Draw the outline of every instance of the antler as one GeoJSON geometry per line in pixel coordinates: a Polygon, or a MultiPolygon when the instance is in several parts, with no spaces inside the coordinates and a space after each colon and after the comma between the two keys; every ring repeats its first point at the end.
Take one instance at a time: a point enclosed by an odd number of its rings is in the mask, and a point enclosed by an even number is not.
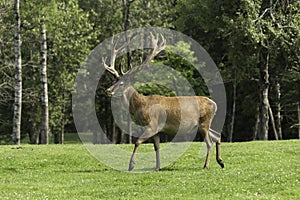
{"type": "MultiPolygon", "coordinates": [[[[106,62],[108,57],[102,57],[102,62],[106,70],[116,77],[117,79],[121,78],[119,73],[115,68],[115,61],[118,53],[126,48],[129,43],[128,42],[124,42],[124,43],[121,47],[117,48],[119,38],[115,41],[114,37],[112,37],[111,41],[111,45],[112,49],[111,50],[110,61],[109,66],[106,62]]],[[[156,36],[154,36],[150,31],[150,38],[152,50],[142,64],[143,65],[150,63],[153,58],[166,48],[166,40],[162,34],[156,34],[156,36]]],[[[125,75],[126,74],[121,66],[120,71],[121,75],[125,75]]],[[[135,35],[131,37],[135,37],[137,35],[135,35]]]]}
{"type": "Polygon", "coordinates": [[[107,57],[102,57],[102,62],[106,70],[116,77],[118,80],[120,77],[120,76],[118,72],[115,68],[115,62],[117,54],[125,48],[126,44],[125,42],[121,47],[117,48],[117,43],[118,45],[119,38],[115,41],[114,42],[114,37],[112,37],[111,42],[112,50],[111,48],[110,65],[106,64],[107,57]]]}
{"type": "Polygon", "coordinates": [[[153,58],[157,55],[163,50],[166,48],[166,40],[162,34],[156,34],[156,38],[152,33],[151,31],[150,33],[150,37],[152,45],[153,48],[151,52],[147,57],[143,63],[143,65],[146,64],[150,63],[153,58]],[[159,39],[161,39],[161,41],[159,44],[159,39]]]}

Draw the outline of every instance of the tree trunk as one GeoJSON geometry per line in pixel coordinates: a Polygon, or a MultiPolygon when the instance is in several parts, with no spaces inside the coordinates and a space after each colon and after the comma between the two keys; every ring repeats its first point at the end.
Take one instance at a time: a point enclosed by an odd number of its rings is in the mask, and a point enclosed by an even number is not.
{"type": "MultiPolygon", "coordinates": [[[[111,123],[112,123],[110,119],[114,120],[112,119],[114,118],[106,117],[105,120],[105,134],[99,134],[104,136],[101,136],[100,141],[101,144],[109,144],[111,140],[110,141],[110,136],[112,131],[111,127],[111,123]]],[[[108,100],[106,100],[105,103],[105,116],[110,116],[111,114],[110,110],[109,109],[109,105],[110,105],[108,100]]]]}
{"type": "Polygon", "coordinates": [[[253,136],[253,140],[256,140],[258,137],[259,127],[260,121],[259,106],[260,105],[257,105],[256,114],[256,122],[254,127],[253,136]]]}
{"type": "Polygon", "coordinates": [[[278,135],[275,122],[272,110],[270,104],[269,107],[269,113],[270,119],[272,126],[275,138],[275,140],[278,140],[278,135]]]}
{"type": "MultiPolygon", "coordinates": [[[[130,15],[130,9],[131,3],[134,1],[126,0],[122,0],[123,13],[123,30],[125,33],[126,41],[127,45],[128,44],[126,48],[127,52],[126,57],[127,57],[127,61],[126,66],[127,64],[127,70],[130,70],[131,68],[131,58],[130,47],[130,43],[128,40],[127,32],[126,31],[129,29],[130,25],[130,19],[129,21],[130,15]]],[[[130,115],[128,116],[126,116],[128,121],[127,120],[128,136],[128,141],[131,145],[132,141],[131,124],[130,118],[131,119],[130,115]]],[[[122,140],[124,140],[125,136],[123,131],[121,131],[121,143],[123,142],[122,140]]]]}
{"type": "Polygon", "coordinates": [[[237,82],[236,77],[236,68],[234,65],[232,71],[233,86],[232,101],[231,116],[229,128],[229,132],[228,141],[230,142],[234,141],[233,140],[234,125],[235,119],[236,102],[236,80],[237,82]]]}
{"type": "Polygon", "coordinates": [[[126,135],[123,130],[121,130],[120,135],[120,144],[125,144],[126,142],[126,135]]]}
{"type": "Polygon", "coordinates": [[[122,12],[123,16],[123,30],[126,31],[127,31],[129,26],[130,20],[129,22],[130,10],[130,4],[133,3],[129,0],[122,0],[122,4],[123,10],[122,12]]]}
{"type": "Polygon", "coordinates": [[[129,113],[128,116],[129,114],[128,119],[127,125],[128,127],[128,136],[129,140],[128,143],[131,144],[132,144],[132,132],[131,117],[129,113]]]}
{"type": "MultiPolygon", "coordinates": [[[[60,137],[60,144],[64,144],[64,138],[65,124],[65,115],[63,114],[61,124],[60,137]]],[[[64,110],[66,109],[63,109],[64,111],[63,113],[66,111],[64,110]]]]}
{"type": "Polygon", "coordinates": [[[297,105],[298,115],[298,139],[300,139],[300,105],[299,101],[297,105]]]}
{"type": "Polygon", "coordinates": [[[40,54],[41,58],[40,63],[40,74],[41,92],[41,96],[42,114],[40,132],[41,136],[40,141],[41,144],[48,144],[49,142],[49,136],[48,138],[49,132],[49,121],[48,100],[48,94],[47,73],[47,51],[46,30],[45,25],[42,21],[40,26],[41,36],[41,40],[40,44],[41,44],[40,54]]]}
{"type": "Polygon", "coordinates": [[[115,121],[114,120],[112,116],[112,122],[111,127],[112,125],[111,130],[112,144],[116,144],[117,142],[116,127],[115,121]]]}
{"type": "Polygon", "coordinates": [[[59,135],[57,131],[56,133],[53,129],[52,132],[52,133],[54,137],[54,144],[59,144],[60,143],[59,139],[59,135]]]}
{"type": "Polygon", "coordinates": [[[96,144],[100,144],[101,142],[99,138],[100,138],[97,132],[95,130],[93,133],[93,144],[95,145],[96,144]]]}
{"type": "Polygon", "coordinates": [[[266,57],[266,62],[261,64],[260,67],[260,105],[259,109],[260,119],[259,127],[258,138],[260,140],[268,140],[268,136],[269,124],[268,126],[269,120],[269,99],[268,95],[269,89],[269,52],[266,57]]]}
{"type": "Polygon", "coordinates": [[[130,70],[131,68],[131,56],[130,47],[130,43],[128,39],[127,31],[129,28],[130,23],[129,19],[130,15],[130,6],[132,2],[128,0],[122,0],[123,14],[123,30],[125,34],[125,39],[127,44],[126,47],[127,54],[126,52],[127,62],[127,70],[130,70]]]}
{"type": "Polygon", "coordinates": [[[282,134],[281,117],[281,102],[280,104],[281,98],[281,91],[280,84],[277,77],[276,81],[277,80],[275,84],[276,100],[276,108],[277,112],[276,113],[276,119],[277,129],[278,139],[280,140],[284,139],[282,138],[282,134]]]}
{"type": "Polygon", "coordinates": [[[60,139],[59,137],[60,144],[64,144],[64,133],[65,129],[66,117],[65,115],[66,111],[66,104],[65,100],[66,96],[65,92],[65,88],[64,86],[62,93],[62,99],[63,99],[61,111],[62,115],[61,120],[60,134],[59,135],[60,139]]]}
{"type": "Polygon", "coordinates": [[[21,25],[20,18],[20,13],[19,6],[20,2],[19,0],[15,0],[14,3],[14,9],[15,31],[14,35],[15,47],[14,46],[15,53],[15,90],[14,105],[13,126],[13,132],[12,136],[13,142],[15,145],[19,145],[22,143],[20,142],[21,136],[21,121],[22,99],[22,75],[21,50],[21,46],[20,25],[21,25]]]}

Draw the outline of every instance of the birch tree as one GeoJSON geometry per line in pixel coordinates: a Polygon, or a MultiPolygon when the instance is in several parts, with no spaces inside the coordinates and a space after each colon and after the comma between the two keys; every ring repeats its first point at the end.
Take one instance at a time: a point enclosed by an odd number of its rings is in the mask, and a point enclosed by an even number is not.
{"type": "Polygon", "coordinates": [[[13,126],[13,143],[17,145],[20,145],[21,133],[21,122],[22,100],[22,70],[21,47],[21,43],[20,28],[21,24],[20,15],[20,2],[19,0],[15,0],[14,3],[14,9],[15,31],[14,35],[15,45],[14,49],[15,53],[15,92],[14,105],[13,126]]]}
{"type": "Polygon", "coordinates": [[[89,50],[93,48],[96,42],[90,43],[90,41],[96,37],[88,20],[88,14],[83,13],[79,8],[75,0],[64,2],[59,2],[55,0],[47,1],[47,3],[35,0],[24,2],[23,13],[23,21],[24,41],[23,60],[29,63],[23,73],[26,78],[25,73],[33,78],[24,80],[23,86],[27,89],[22,93],[26,94],[26,91],[32,91],[31,98],[24,102],[23,107],[26,111],[24,113],[28,127],[27,131],[31,136],[31,143],[35,144],[40,143],[47,144],[49,139],[50,131],[54,138],[55,143],[64,143],[64,132],[65,124],[72,124],[71,105],[71,92],[73,91],[74,79],[77,74],[77,70],[88,54],[89,50]],[[32,111],[28,113],[28,108],[32,111]]]}
{"type": "MultiPolygon", "coordinates": [[[[260,77],[259,81],[260,89],[260,94],[259,113],[259,124],[258,139],[261,140],[268,140],[269,122],[269,117],[270,119],[269,112],[270,105],[269,102],[269,84],[270,86],[269,77],[269,54],[268,52],[265,56],[265,62],[262,62],[259,67],[260,71],[260,77]]],[[[262,60],[264,60],[263,57],[262,60]]]]}
{"type": "Polygon", "coordinates": [[[40,56],[40,74],[41,94],[41,99],[42,113],[41,126],[40,130],[41,140],[40,142],[43,144],[48,144],[49,142],[49,120],[48,99],[48,93],[47,72],[47,47],[46,28],[42,17],[41,23],[40,24],[41,38],[40,45],[41,43],[40,56]]]}

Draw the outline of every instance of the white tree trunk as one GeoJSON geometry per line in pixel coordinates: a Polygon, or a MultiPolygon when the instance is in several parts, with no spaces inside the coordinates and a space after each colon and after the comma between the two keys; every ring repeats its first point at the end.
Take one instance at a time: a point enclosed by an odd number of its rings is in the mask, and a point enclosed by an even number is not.
{"type": "Polygon", "coordinates": [[[21,24],[20,19],[20,13],[19,6],[20,2],[19,0],[15,0],[14,3],[14,10],[15,30],[14,36],[15,46],[14,48],[15,52],[15,89],[14,106],[13,127],[13,143],[17,145],[20,145],[21,133],[21,120],[22,100],[22,73],[21,46],[20,25],[21,24]]]}
{"type": "Polygon", "coordinates": [[[269,90],[269,54],[268,52],[266,59],[266,63],[262,63],[260,67],[260,103],[259,112],[260,116],[259,125],[258,139],[261,140],[268,140],[269,120],[269,96],[268,98],[269,90]]]}
{"type": "Polygon", "coordinates": [[[281,102],[280,104],[281,98],[281,91],[280,84],[278,80],[278,77],[277,80],[275,84],[276,98],[276,106],[277,110],[276,114],[277,130],[279,140],[282,140],[282,134],[281,117],[281,102]]]}
{"type": "Polygon", "coordinates": [[[41,136],[40,140],[41,144],[48,144],[49,142],[49,136],[48,138],[49,132],[49,121],[48,100],[48,94],[47,73],[47,50],[46,31],[45,24],[41,23],[40,27],[41,35],[41,45],[40,54],[41,58],[40,63],[40,74],[41,94],[42,114],[41,124],[40,129],[40,136],[41,136]]]}
{"type": "Polygon", "coordinates": [[[275,140],[278,140],[278,135],[275,122],[273,114],[273,112],[270,105],[269,106],[269,112],[270,120],[272,125],[275,138],[275,140]]]}

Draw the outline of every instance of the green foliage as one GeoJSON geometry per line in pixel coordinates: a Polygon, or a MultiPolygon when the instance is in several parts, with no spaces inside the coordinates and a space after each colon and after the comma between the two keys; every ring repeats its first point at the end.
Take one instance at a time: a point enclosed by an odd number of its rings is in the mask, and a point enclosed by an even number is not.
{"type": "MultiPolygon", "coordinates": [[[[208,95],[208,91],[202,78],[197,69],[201,68],[206,64],[199,62],[194,55],[194,51],[191,49],[191,45],[182,41],[180,41],[174,45],[168,45],[163,53],[163,55],[152,61],[149,67],[144,67],[142,71],[133,69],[134,78],[135,82],[134,87],[140,92],[146,95],[150,95],[157,94],[155,95],[174,96],[182,95],[188,93],[188,90],[193,89],[196,95],[208,95]],[[148,82],[145,80],[151,80],[148,82]]],[[[132,58],[132,63],[134,63],[135,54],[132,58]]],[[[135,60],[139,60],[139,56],[135,60]]]]}
{"type": "Polygon", "coordinates": [[[14,32],[13,25],[7,22],[13,18],[13,1],[6,1],[0,0],[0,25],[1,26],[0,33],[0,141],[3,140],[11,139],[11,136],[3,133],[12,132],[13,107],[13,103],[14,101],[13,97],[14,91],[14,59],[13,55],[14,47],[14,38],[12,33],[14,32]]]}
{"type": "MultiPolygon", "coordinates": [[[[88,153],[82,145],[78,144],[60,146],[54,145],[40,146],[24,145],[21,149],[11,146],[0,146],[1,173],[0,188],[0,199],[171,199],[272,199],[296,199],[300,196],[299,189],[300,173],[298,156],[300,149],[299,140],[289,140],[291,141],[269,142],[229,143],[222,143],[222,156],[225,162],[225,168],[221,169],[215,161],[211,159],[210,170],[202,169],[204,158],[199,158],[199,149],[202,143],[193,143],[188,151],[174,163],[158,172],[138,173],[130,173],[115,171],[102,164],[88,153]]],[[[140,149],[146,151],[153,151],[153,144],[143,144],[140,149]]],[[[120,145],[120,147],[131,152],[133,145],[120,145]]]]}
{"type": "MultiPolygon", "coordinates": [[[[40,23],[45,24],[47,33],[47,64],[48,82],[49,102],[50,124],[51,131],[56,133],[63,131],[65,125],[72,122],[71,113],[71,93],[73,90],[74,80],[81,65],[90,51],[94,46],[93,42],[96,36],[93,30],[93,24],[89,20],[89,14],[82,11],[75,0],[71,0],[66,2],[62,1],[53,0],[45,2],[35,0],[31,1],[21,2],[20,8],[21,10],[21,20],[22,24],[21,28],[22,48],[23,76],[23,87],[24,89],[23,100],[22,131],[23,137],[28,133],[32,135],[38,133],[41,112],[40,105],[39,69],[40,57],[40,23]]],[[[9,78],[13,78],[13,66],[8,62],[13,62],[13,51],[7,53],[1,51],[0,56],[3,56],[4,63],[3,70],[1,65],[0,72],[0,76],[9,74],[9,78]]],[[[9,21],[13,14],[12,12],[6,12],[3,23],[12,28],[13,21],[9,21]]],[[[8,41],[13,39],[13,31],[9,34],[1,31],[1,41],[8,41]]],[[[11,85],[12,89],[12,80],[3,80],[11,85]]],[[[6,128],[3,132],[7,134],[11,131],[6,128]]]]}
{"type": "MultiPolygon", "coordinates": [[[[299,34],[300,1],[292,1],[233,0],[219,0],[215,1],[205,0],[180,0],[176,6],[178,17],[175,24],[178,29],[191,36],[199,42],[210,54],[221,70],[224,80],[229,83],[236,79],[237,85],[237,91],[241,93],[237,97],[238,107],[244,107],[236,114],[239,115],[236,119],[247,117],[249,122],[255,117],[256,107],[260,99],[255,97],[259,95],[253,90],[252,86],[259,86],[257,83],[261,78],[260,69],[264,65],[269,65],[270,83],[272,88],[274,83],[278,82],[282,87],[282,102],[297,103],[299,100],[299,93],[297,89],[299,84],[299,67],[300,63],[299,34]],[[254,115],[250,116],[248,110],[254,110],[254,115]],[[236,76],[232,75],[234,70],[236,70],[236,76]],[[250,88],[243,83],[251,84],[250,88]],[[270,55],[267,61],[266,55],[270,55]]],[[[271,106],[277,104],[274,90],[270,90],[271,106]]],[[[235,135],[242,135],[245,129],[243,124],[242,126],[237,125],[237,130],[242,129],[235,135]]],[[[230,102],[232,97],[228,96],[230,102]]],[[[229,91],[232,89],[227,87],[229,91]]],[[[253,127],[254,124],[248,127],[253,127]]]]}
{"type": "Polygon", "coordinates": [[[173,97],[176,96],[175,92],[170,90],[169,88],[162,86],[162,83],[158,84],[154,83],[147,83],[149,84],[141,83],[138,83],[134,84],[134,86],[137,90],[138,92],[143,94],[146,95],[160,95],[173,97]]]}
{"type": "MultiPolygon", "coordinates": [[[[259,67],[266,63],[265,53],[270,53],[269,65],[271,84],[270,96],[272,101],[276,99],[272,87],[273,83],[277,81],[281,84],[282,98],[283,107],[293,105],[299,101],[299,92],[300,40],[300,1],[229,0],[137,0],[133,1],[107,0],[50,0],[46,1],[34,0],[20,1],[23,75],[23,104],[22,133],[23,137],[38,132],[41,114],[40,103],[39,71],[40,55],[40,24],[44,23],[47,29],[48,59],[47,65],[49,90],[50,128],[53,133],[63,132],[64,127],[73,127],[71,112],[71,97],[74,81],[77,71],[93,48],[103,40],[127,29],[154,26],[171,28],[189,35],[205,48],[219,67],[226,83],[230,84],[233,79],[233,68],[237,70],[238,114],[237,119],[242,121],[236,123],[237,135],[244,135],[244,121],[252,121],[246,129],[251,130],[256,112],[256,106],[259,99],[257,93],[257,81],[260,77],[259,67]]],[[[0,0],[0,130],[1,138],[9,138],[11,133],[14,76],[14,44],[13,1],[0,0]]],[[[196,61],[190,48],[190,44],[179,43],[172,47],[168,46],[164,54],[155,61],[173,68],[189,81],[197,95],[209,95],[208,91],[203,80],[193,66],[196,61]],[[183,59],[175,53],[185,56],[189,59],[183,59]]],[[[106,121],[107,128],[111,122],[109,103],[109,98],[105,97],[104,91],[112,82],[109,76],[101,80],[103,89],[96,91],[101,103],[96,105],[98,115],[106,121]]],[[[178,94],[162,85],[167,84],[172,84],[171,73],[161,84],[135,85],[144,94],[161,94],[171,96],[178,94]]],[[[145,56],[144,51],[131,52],[131,63],[133,67],[140,65],[140,58],[145,56]]],[[[126,69],[131,68],[126,64],[129,57],[125,56],[117,63],[126,69]]],[[[288,123],[282,127],[290,127],[289,120],[283,120],[288,123]]],[[[284,132],[288,133],[293,130],[287,128],[284,132]]]]}
{"type": "MultiPolygon", "coordinates": [[[[196,95],[208,96],[209,92],[204,81],[198,71],[196,71],[203,67],[204,67],[205,64],[200,61],[195,57],[194,52],[191,48],[191,44],[186,43],[182,41],[178,41],[174,46],[167,46],[166,51],[167,58],[164,62],[164,64],[173,68],[191,84],[196,95]]],[[[181,84],[180,80],[174,80],[174,84],[175,83],[180,86],[181,84]]]]}

